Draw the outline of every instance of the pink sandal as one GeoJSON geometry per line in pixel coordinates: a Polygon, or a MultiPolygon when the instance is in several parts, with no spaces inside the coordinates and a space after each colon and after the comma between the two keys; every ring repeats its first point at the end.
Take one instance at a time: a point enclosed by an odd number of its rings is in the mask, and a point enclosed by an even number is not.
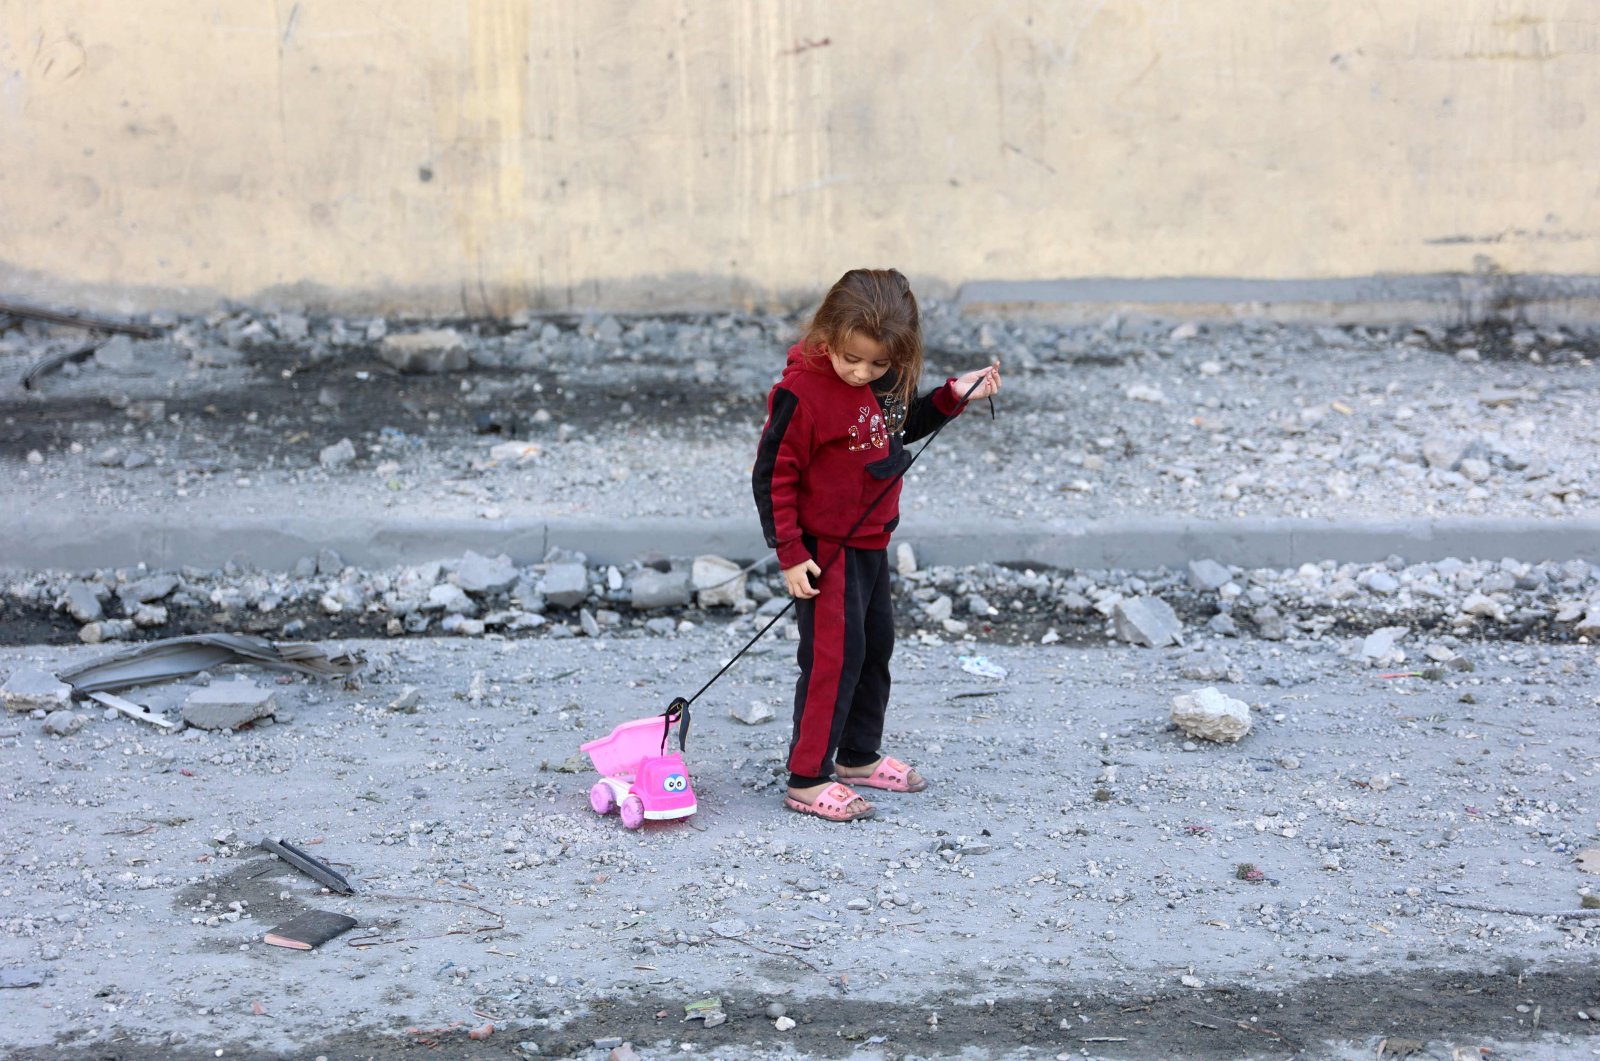
{"type": "Polygon", "coordinates": [[[927,788],[927,781],[919,775],[914,784],[910,781],[911,767],[907,764],[888,755],[881,759],[873,773],[866,777],[851,777],[847,779],[851,784],[894,792],[919,792],[927,788]]]}
{"type": "Polygon", "coordinates": [[[787,795],[784,799],[785,806],[795,812],[813,815],[835,822],[848,822],[872,817],[875,809],[868,803],[865,811],[851,813],[847,808],[850,803],[862,797],[845,785],[835,782],[821,792],[810,805],[787,795]]]}

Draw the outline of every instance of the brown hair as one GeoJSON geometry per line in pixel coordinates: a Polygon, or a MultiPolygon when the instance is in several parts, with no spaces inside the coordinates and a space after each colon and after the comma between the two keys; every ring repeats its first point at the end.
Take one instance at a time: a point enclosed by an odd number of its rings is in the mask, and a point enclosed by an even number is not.
{"type": "Polygon", "coordinates": [[[830,289],[801,338],[807,356],[820,358],[823,345],[840,352],[851,335],[859,334],[884,345],[895,378],[888,392],[908,407],[916,392],[923,365],[923,350],[917,302],[905,277],[896,269],[853,269],[842,276],[830,289]]]}

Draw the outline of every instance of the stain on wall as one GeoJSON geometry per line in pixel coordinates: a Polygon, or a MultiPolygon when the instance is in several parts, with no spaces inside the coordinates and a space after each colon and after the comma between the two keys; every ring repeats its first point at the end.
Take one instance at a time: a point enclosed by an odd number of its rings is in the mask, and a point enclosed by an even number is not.
{"type": "Polygon", "coordinates": [[[853,264],[898,264],[931,291],[974,279],[1218,277],[1301,279],[1472,271],[1483,255],[1504,272],[1591,273],[1598,255],[1600,144],[1590,125],[1600,91],[1600,9],[1584,0],[1398,0],[1383,4],[1261,0],[885,0],[881,3],[579,0],[273,0],[265,2],[10,0],[0,17],[0,290],[128,307],[209,305],[221,298],[355,308],[498,314],[518,309],[649,308],[760,303],[817,291],[853,264]]]}

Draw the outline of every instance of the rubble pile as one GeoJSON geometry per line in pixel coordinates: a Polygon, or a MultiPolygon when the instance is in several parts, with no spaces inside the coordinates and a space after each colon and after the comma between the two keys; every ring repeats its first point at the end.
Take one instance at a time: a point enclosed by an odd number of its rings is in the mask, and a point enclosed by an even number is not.
{"type": "MultiPolygon", "coordinates": [[[[349,565],[326,549],[289,572],[252,571],[231,564],[218,570],[57,572],[13,576],[0,595],[0,618],[27,614],[53,622],[86,643],[144,639],[196,628],[239,628],[291,639],[312,633],[351,636],[673,636],[684,622],[724,622],[735,632],[754,631],[788,603],[780,577],[765,560],[745,566],[714,556],[592,565],[583,554],[556,549],[535,565],[476,554],[376,571],[349,565]]],[[[1385,658],[1407,629],[1465,638],[1572,640],[1600,636],[1600,568],[1585,561],[1546,562],[1445,560],[1411,565],[1393,559],[1379,564],[1305,564],[1293,569],[1241,569],[1202,559],[1179,571],[1051,571],[995,565],[921,567],[903,562],[893,576],[901,623],[926,638],[1054,642],[1068,635],[1161,647],[1207,638],[1251,637],[1274,641],[1372,635],[1371,656],[1385,658]]]]}

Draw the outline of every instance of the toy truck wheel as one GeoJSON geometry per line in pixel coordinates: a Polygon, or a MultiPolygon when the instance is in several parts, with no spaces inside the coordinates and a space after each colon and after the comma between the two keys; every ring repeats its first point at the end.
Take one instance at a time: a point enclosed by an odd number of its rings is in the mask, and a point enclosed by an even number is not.
{"type": "Polygon", "coordinates": [[[590,800],[591,806],[596,813],[603,815],[607,814],[616,809],[617,805],[614,794],[609,786],[603,782],[597,782],[590,790],[590,800]]]}
{"type": "Polygon", "coordinates": [[[629,829],[640,829],[645,822],[645,809],[642,801],[637,795],[629,795],[622,802],[620,807],[622,824],[629,829]]]}

